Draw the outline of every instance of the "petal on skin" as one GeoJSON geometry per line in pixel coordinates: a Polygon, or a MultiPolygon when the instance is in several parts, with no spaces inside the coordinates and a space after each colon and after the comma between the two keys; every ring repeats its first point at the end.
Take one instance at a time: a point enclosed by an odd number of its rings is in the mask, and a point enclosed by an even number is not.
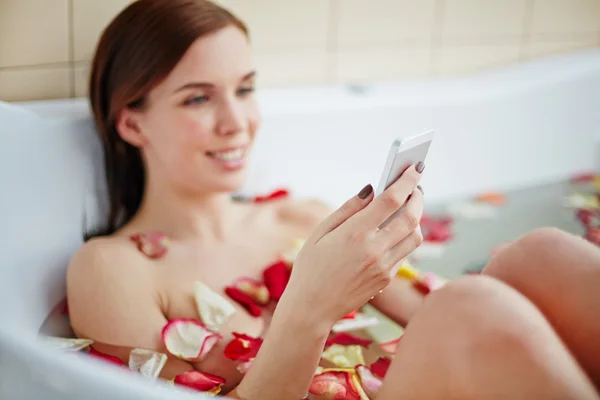
{"type": "Polygon", "coordinates": [[[289,196],[289,191],[285,189],[278,189],[274,191],[273,192],[266,195],[258,196],[254,197],[253,202],[258,203],[266,202],[278,199],[281,199],[289,196]]]}
{"type": "Polygon", "coordinates": [[[350,319],[354,319],[358,314],[358,310],[354,310],[356,311],[353,311],[343,317],[342,316],[342,320],[350,319]]]}
{"type": "Polygon", "coordinates": [[[160,232],[150,232],[148,233],[139,233],[130,235],[130,239],[136,243],[139,250],[149,258],[156,259],[163,257],[167,252],[170,242],[164,233],[160,232]]]}
{"type": "Polygon", "coordinates": [[[442,287],[447,283],[446,280],[431,272],[427,272],[422,274],[414,280],[413,285],[415,288],[425,295],[429,294],[429,293],[442,287]]]}
{"type": "Polygon", "coordinates": [[[163,329],[162,334],[163,340],[168,351],[175,356],[184,360],[193,362],[202,360],[222,337],[220,334],[211,331],[204,326],[200,321],[193,319],[176,319],[168,322],[163,329]]]}
{"type": "Polygon", "coordinates": [[[273,300],[278,301],[281,297],[287,285],[292,273],[284,261],[278,261],[273,264],[264,270],[263,275],[263,280],[269,291],[270,297],[273,300]]]}
{"type": "Polygon", "coordinates": [[[128,363],[130,370],[138,372],[142,375],[149,378],[156,379],[159,375],[167,361],[167,354],[157,352],[150,350],[138,348],[131,351],[128,363]]]}
{"type": "Polygon", "coordinates": [[[287,267],[292,267],[292,266],[306,241],[302,239],[295,239],[292,243],[292,248],[282,254],[282,260],[289,266],[287,267]]]}
{"type": "Polygon", "coordinates": [[[122,360],[117,357],[105,354],[100,352],[96,350],[92,347],[90,347],[90,349],[88,353],[89,355],[113,364],[120,366],[125,366],[125,364],[122,360]]]}
{"type": "Polygon", "coordinates": [[[384,351],[389,354],[395,354],[397,350],[401,337],[397,339],[382,343],[378,346],[384,351]]]}
{"type": "Polygon", "coordinates": [[[249,360],[251,361],[248,361],[238,365],[236,368],[240,373],[244,375],[247,374],[247,373],[252,365],[253,361],[254,360],[249,360]]]}
{"type": "Polygon", "coordinates": [[[384,379],[391,364],[391,359],[388,357],[379,357],[375,362],[370,365],[370,371],[376,376],[382,379],[384,379]]]}
{"type": "Polygon", "coordinates": [[[413,267],[408,261],[404,261],[404,262],[401,267],[398,271],[396,276],[399,277],[407,279],[414,279],[418,278],[419,274],[419,270],[413,267]]]}
{"type": "Polygon", "coordinates": [[[269,291],[267,287],[264,283],[254,279],[246,277],[243,277],[236,280],[233,285],[237,289],[251,297],[257,305],[263,306],[268,304],[270,300],[270,296],[269,291]]]}
{"type": "Polygon", "coordinates": [[[329,370],[315,376],[313,379],[308,392],[316,396],[321,396],[327,399],[334,400],[362,400],[352,381],[353,371],[337,371],[329,370]]]}
{"type": "Polygon", "coordinates": [[[236,310],[234,306],[225,298],[212,290],[206,285],[198,281],[195,284],[195,300],[198,312],[204,324],[211,330],[217,333],[223,325],[229,320],[236,310]]]}
{"type": "Polygon", "coordinates": [[[237,288],[232,286],[225,288],[225,292],[228,296],[239,304],[243,307],[254,317],[259,317],[262,315],[262,311],[260,307],[256,304],[252,297],[244,293],[237,288]]]}
{"type": "Polygon", "coordinates": [[[226,381],[221,377],[211,374],[193,370],[177,376],[173,379],[174,384],[186,387],[207,394],[211,394],[215,395],[219,393],[226,381]]]}
{"type": "Polygon", "coordinates": [[[365,364],[365,362],[361,346],[357,345],[344,346],[336,344],[326,348],[322,355],[322,358],[341,368],[353,368],[357,365],[361,364],[365,364]]]}
{"type": "Polygon", "coordinates": [[[326,341],[326,346],[330,346],[336,344],[344,346],[357,345],[367,348],[371,345],[373,341],[369,339],[365,339],[346,333],[339,333],[335,334],[326,341]]]}
{"type": "Polygon", "coordinates": [[[94,343],[94,340],[84,339],[69,338],[55,337],[43,337],[41,340],[52,347],[57,349],[69,351],[78,351],[86,349],[94,343]]]}
{"type": "Polygon", "coordinates": [[[256,338],[243,334],[233,332],[234,339],[229,342],[225,348],[224,353],[226,357],[232,360],[245,362],[253,360],[256,356],[263,342],[263,338],[256,338]]]}

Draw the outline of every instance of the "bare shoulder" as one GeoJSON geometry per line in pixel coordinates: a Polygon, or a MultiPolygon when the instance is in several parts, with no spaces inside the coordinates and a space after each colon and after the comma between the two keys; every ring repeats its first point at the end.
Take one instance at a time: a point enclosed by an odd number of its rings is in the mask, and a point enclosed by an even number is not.
{"type": "Polygon", "coordinates": [[[283,201],[279,209],[279,215],[281,219],[297,226],[298,228],[307,230],[309,233],[327,217],[330,215],[333,210],[328,204],[318,199],[310,198],[305,199],[292,199],[283,201]]]}

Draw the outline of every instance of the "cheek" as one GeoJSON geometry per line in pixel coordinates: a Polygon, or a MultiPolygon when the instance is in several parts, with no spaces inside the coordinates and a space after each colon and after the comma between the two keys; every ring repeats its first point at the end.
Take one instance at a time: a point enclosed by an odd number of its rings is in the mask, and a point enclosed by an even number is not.
{"type": "Polygon", "coordinates": [[[251,102],[248,112],[248,121],[250,134],[254,135],[258,129],[260,125],[261,121],[261,117],[258,104],[255,100],[251,102]]]}

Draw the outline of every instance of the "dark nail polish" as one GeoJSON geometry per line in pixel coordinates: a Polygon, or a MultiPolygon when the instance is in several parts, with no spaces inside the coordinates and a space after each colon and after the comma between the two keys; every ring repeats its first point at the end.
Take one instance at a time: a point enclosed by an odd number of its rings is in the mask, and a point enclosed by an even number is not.
{"type": "Polygon", "coordinates": [[[358,197],[361,199],[365,199],[372,193],[373,189],[372,185],[370,184],[369,184],[366,186],[359,192],[358,197]]]}
{"type": "Polygon", "coordinates": [[[422,162],[418,162],[415,168],[418,173],[422,173],[425,167],[425,164],[422,162]]]}
{"type": "Polygon", "coordinates": [[[422,194],[424,194],[423,187],[422,189],[421,185],[417,185],[417,189],[421,191],[422,194]]]}

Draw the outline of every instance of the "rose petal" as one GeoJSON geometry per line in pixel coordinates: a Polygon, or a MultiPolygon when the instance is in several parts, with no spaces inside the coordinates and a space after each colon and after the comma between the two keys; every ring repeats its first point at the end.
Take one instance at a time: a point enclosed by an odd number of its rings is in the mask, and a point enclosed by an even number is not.
{"type": "Polygon", "coordinates": [[[383,383],[382,380],[375,376],[369,368],[363,365],[358,365],[360,366],[356,366],[356,372],[360,381],[360,385],[368,397],[375,398],[381,387],[383,383]]]}
{"type": "Polygon", "coordinates": [[[224,353],[227,358],[237,361],[250,361],[255,358],[263,342],[263,338],[256,338],[243,334],[233,332],[234,339],[229,342],[225,348],[224,353]]]}
{"type": "Polygon", "coordinates": [[[121,366],[125,366],[125,364],[122,360],[117,357],[105,354],[100,352],[96,350],[92,347],[90,347],[90,349],[88,353],[89,355],[116,365],[121,366]]]}
{"type": "Polygon", "coordinates": [[[291,272],[284,261],[277,261],[277,262],[268,267],[263,273],[264,282],[268,289],[271,299],[277,301],[280,299],[287,285],[291,275],[291,272]]]}
{"type": "Polygon", "coordinates": [[[225,292],[228,296],[246,309],[251,315],[255,317],[259,317],[262,315],[262,311],[260,308],[250,296],[240,291],[238,288],[232,286],[225,288],[225,292]]]}
{"type": "Polygon", "coordinates": [[[195,284],[195,300],[198,312],[204,324],[211,330],[215,332],[219,331],[223,324],[227,322],[235,312],[235,307],[222,296],[213,291],[206,285],[198,281],[195,284]]]}
{"type": "Polygon", "coordinates": [[[292,248],[282,254],[282,260],[290,267],[292,266],[306,241],[302,239],[295,239],[292,243],[292,248]]]}
{"type": "Polygon", "coordinates": [[[476,196],[476,201],[493,205],[498,206],[504,205],[506,202],[506,195],[505,197],[502,193],[496,192],[486,192],[476,196]]]}
{"type": "Polygon", "coordinates": [[[240,373],[244,375],[247,374],[247,373],[252,365],[253,361],[254,360],[249,360],[251,361],[248,361],[238,365],[236,368],[240,373]]]}
{"type": "Polygon", "coordinates": [[[343,319],[339,321],[333,326],[332,331],[337,333],[338,332],[345,332],[363,329],[369,327],[378,325],[381,321],[376,317],[367,317],[362,314],[358,313],[354,318],[350,319],[343,319]]]}
{"type": "Polygon", "coordinates": [[[573,176],[570,180],[571,183],[587,183],[594,182],[595,178],[596,178],[596,174],[592,172],[583,172],[573,176]]]}
{"type": "Polygon", "coordinates": [[[139,233],[130,235],[130,239],[136,243],[139,250],[149,258],[155,259],[163,257],[167,252],[170,243],[169,240],[163,232],[150,232],[148,233],[139,233]]]}
{"type": "Polygon", "coordinates": [[[401,337],[397,339],[382,343],[378,346],[384,351],[389,354],[395,354],[397,350],[401,337]]]}
{"type": "Polygon", "coordinates": [[[326,342],[326,346],[330,346],[335,344],[344,346],[357,345],[367,348],[371,345],[373,341],[368,339],[364,339],[347,333],[338,333],[329,338],[326,342]]]}
{"type": "Polygon", "coordinates": [[[369,368],[374,375],[382,379],[386,376],[388,370],[391,364],[391,359],[388,357],[379,357],[376,361],[371,364],[369,368]]]}
{"type": "Polygon", "coordinates": [[[85,339],[70,338],[52,337],[44,337],[41,339],[52,347],[56,349],[68,351],[72,351],[76,352],[87,348],[95,342],[93,340],[85,339]]]}
{"type": "Polygon", "coordinates": [[[236,280],[233,285],[235,287],[242,292],[246,294],[252,298],[256,304],[263,306],[268,304],[270,299],[270,295],[268,290],[265,284],[255,279],[244,277],[236,280]]]}
{"type": "Polygon", "coordinates": [[[445,280],[437,275],[432,273],[422,273],[418,278],[413,281],[413,286],[422,293],[426,295],[433,291],[438,289],[442,287],[446,284],[445,280]]]}
{"type": "Polygon", "coordinates": [[[168,322],[163,329],[162,333],[162,337],[166,347],[169,352],[179,358],[193,362],[202,360],[222,337],[220,334],[211,331],[204,326],[200,321],[193,319],[176,319],[168,322]]]}
{"type": "Polygon", "coordinates": [[[176,385],[180,385],[200,392],[207,393],[218,394],[225,383],[225,379],[215,375],[192,370],[180,375],[176,376],[173,381],[176,385]]]}
{"type": "Polygon", "coordinates": [[[128,363],[130,370],[135,371],[146,377],[156,379],[159,375],[167,361],[167,355],[165,354],[145,349],[133,349],[130,353],[129,361],[128,363]]]}
{"type": "Polygon", "coordinates": [[[256,203],[260,203],[274,200],[284,198],[289,196],[289,192],[285,189],[279,189],[267,195],[256,196],[253,200],[256,203]]]}
{"type": "Polygon", "coordinates": [[[362,386],[359,376],[355,373],[351,374],[351,382],[353,387],[358,394],[360,399],[361,400],[371,400],[362,386]]]}
{"type": "Polygon", "coordinates": [[[322,358],[341,368],[353,368],[357,365],[365,363],[361,346],[356,345],[344,346],[338,344],[334,344],[325,349],[322,355],[322,358]]]}
{"type": "Polygon", "coordinates": [[[396,276],[407,279],[414,279],[418,277],[419,275],[419,270],[411,266],[409,262],[405,260],[401,267],[398,271],[396,275],[396,276]]]}
{"type": "Polygon", "coordinates": [[[354,310],[356,311],[353,311],[343,317],[342,316],[342,320],[349,319],[353,319],[357,316],[358,312],[358,310],[354,310]]]}
{"type": "Polygon", "coordinates": [[[308,392],[316,396],[321,396],[327,399],[336,400],[361,400],[361,399],[352,381],[353,372],[343,371],[328,371],[317,375],[313,378],[308,392]]]}

